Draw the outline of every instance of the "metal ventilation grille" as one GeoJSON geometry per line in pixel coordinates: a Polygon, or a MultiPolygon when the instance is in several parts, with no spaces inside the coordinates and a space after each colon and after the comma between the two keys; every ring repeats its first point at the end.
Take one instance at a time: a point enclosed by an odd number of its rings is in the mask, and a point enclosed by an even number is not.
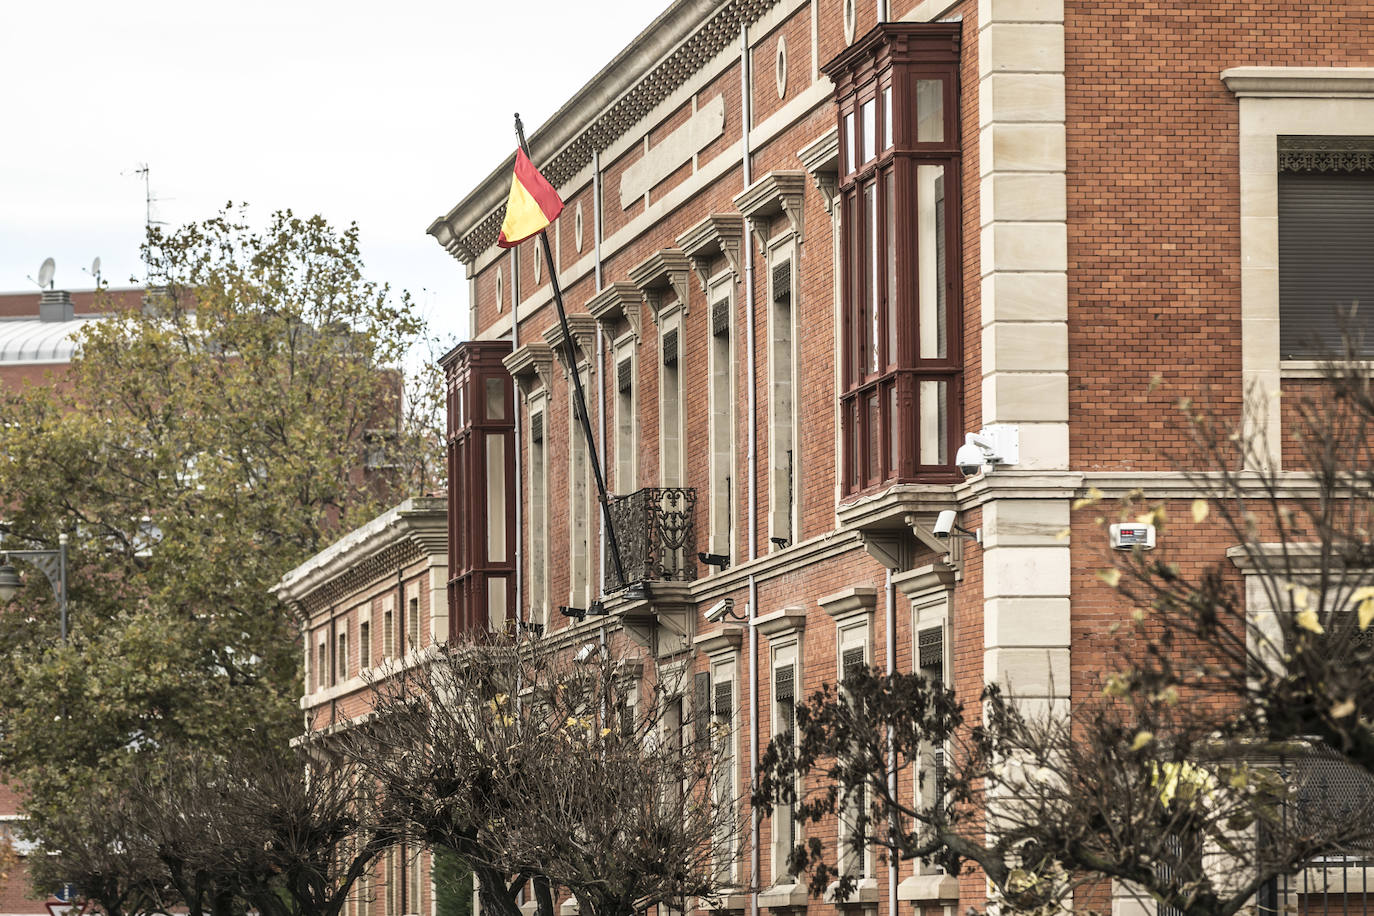
{"type": "Polygon", "coordinates": [[[777,264],[772,271],[772,295],[773,301],[778,302],[790,301],[792,296],[792,288],[791,265],[790,260],[777,264]]]}
{"type": "Polygon", "coordinates": [[[865,665],[864,652],[861,646],[844,650],[842,657],[842,679],[847,680],[858,673],[865,665]]]}
{"type": "Polygon", "coordinates": [[[620,393],[627,393],[631,391],[633,377],[631,360],[628,359],[620,362],[617,366],[617,388],[620,393]]]}
{"type": "Polygon", "coordinates": [[[723,336],[729,334],[729,299],[717,301],[712,307],[711,319],[712,336],[723,336]]]}
{"type": "Polygon", "coordinates": [[[932,770],[934,792],[937,799],[945,795],[947,778],[945,752],[944,748],[938,748],[933,751],[932,770]]]}
{"type": "Polygon", "coordinates": [[[918,632],[918,664],[920,669],[930,680],[943,681],[943,658],[944,654],[943,639],[943,632],[941,627],[933,627],[918,632]]]}
{"type": "Polygon", "coordinates": [[[668,331],[663,335],[662,342],[662,361],[664,365],[675,365],[678,360],[678,330],[675,328],[668,331]]]}
{"type": "Polygon", "coordinates": [[[793,701],[795,695],[794,690],[794,669],[792,665],[787,665],[778,668],[775,672],[775,696],[778,702],[785,702],[789,704],[793,701]]]}
{"type": "Polygon", "coordinates": [[[714,715],[717,720],[728,722],[732,719],[733,704],[732,684],[729,680],[714,684],[714,715]]]}
{"type": "Polygon", "coordinates": [[[533,415],[530,420],[531,440],[537,442],[542,442],[544,438],[544,414],[541,412],[533,415]]]}

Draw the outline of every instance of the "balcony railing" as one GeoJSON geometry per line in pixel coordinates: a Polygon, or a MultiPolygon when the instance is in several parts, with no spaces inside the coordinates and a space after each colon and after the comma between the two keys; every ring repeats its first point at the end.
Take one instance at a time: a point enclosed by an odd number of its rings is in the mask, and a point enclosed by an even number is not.
{"type": "Polygon", "coordinates": [[[616,582],[613,569],[608,564],[608,577],[612,588],[647,580],[672,581],[690,581],[696,578],[695,506],[696,494],[693,488],[646,488],[611,500],[611,514],[625,570],[626,583],[616,582]]]}

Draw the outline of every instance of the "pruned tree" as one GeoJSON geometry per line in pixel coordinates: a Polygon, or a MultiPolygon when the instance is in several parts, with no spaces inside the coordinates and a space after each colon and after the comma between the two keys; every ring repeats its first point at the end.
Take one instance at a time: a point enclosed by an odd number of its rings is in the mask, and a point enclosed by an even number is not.
{"type": "Polygon", "coordinates": [[[355,771],[334,761],[313,760],[280,746],[264,746],[251,741],[228,753],[212,753],[200,748],[168,748],[168,754],[150,755],[132,766],[117,791],[107,783],[92,803],[94,810],[79,810],[61,822],[71,831],[45,837],[39,848],[40,879],[73,883],[81,895],[114,916],[177,912],[191,916],[237,916],[249,910],[269,916],[339,916],[358,879],[394,841],[398,832],[379,814],[355,771]]]}
{"type": "Polygon", "coordinates": [[[872,846],[900,859],[925,859],[955,872],[974,864],[986,875],[1004,905],[1033,912],[1058,907],[1080,887],[1105,880],[1193,916],[1228,916],[1251,904],[1268,881],[1297,872],[1313,858],[1374,851],[1374,633],[1374,461],[1374,390],[1370,366],[1348,354],[1307,391],[1284,397],[1285,443],[1270,442],[1252,420],[1269,412],[1253,397],[1239,416],[1220,414],[1179,403],[1191,449],[1171,457],[1199,498],[1180,507],[1139,492],[1127,495],[1115,513],[1102,511],[1103,495],[1093,491],[1075,507],[1103,524],[1119,519],[1223,532],[1234,546],[1216,563],[1200,564],[1186,547],[1192,537],[1165,538],[1154,552],[1138,549],[1103,558],[1102,580],[1135,609],[1115,631],[1117,662],[1100,683],[1101,696],[1075,697],[1072,713],[1030,708],[990,687],[975,701],[918,675],[862,673],[799,704],[795,737],[775,737],[764,758],[754,799],[765,808],[791,803],[799,820],[838,819],[842,841],[838,850],[811,839],[794,850],[793,865],[811,873],[812,892],[849,890],[843,857],[872,846]],[[1335,802],[1322,789],[1333,774],[1355,789],[1335,802]],[[938,786],[931,758],[935,747],[944,751],[938,786]]]}
{"type": "Polygon", "coordinates": [[[652,660],[603,648],[574,654],[539,638],[516,644],[500,641],[446,647],[424,666],[397,672],[377,685],[376,716],[346,741],[347,753],[364,766],[422,844],[452,848],[474,868],[484,914],[515,914],[520,890],[529,886],[543,914],[552,912],[554,887],[565,887],[588,915],[624,916],[658,904],[682,906],[685,900],[716,895],[729,881],[716,869],[711,844],[738,831],[737,809],[712,803],[710,790],[722,776],[719,743],[692,737],[681,714],[681,685],[657,671],[652,660]]]}

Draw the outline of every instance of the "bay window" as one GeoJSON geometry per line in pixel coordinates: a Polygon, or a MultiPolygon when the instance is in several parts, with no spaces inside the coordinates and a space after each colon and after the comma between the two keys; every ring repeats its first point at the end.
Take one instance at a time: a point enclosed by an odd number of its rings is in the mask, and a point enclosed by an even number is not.
{"type": "Polygon", "coordinates": [[[841,261],[841,384],[842,483],[845,497],[898,482],[946,482],[958,480],[951,444],[962,433],[961,400],[962,353],[959,338],[961,305],[958,89],[959,23],[883,23],[824,68],[835,83],[840,135],[841,261]]]}

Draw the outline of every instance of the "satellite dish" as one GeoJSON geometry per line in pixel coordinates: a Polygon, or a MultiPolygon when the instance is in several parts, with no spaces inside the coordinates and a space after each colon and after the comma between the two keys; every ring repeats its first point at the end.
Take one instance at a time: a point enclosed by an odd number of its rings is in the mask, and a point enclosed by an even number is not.
{"type": "Polygon", "coordinates": [[[53,258],[50,257],[45,259],[40,267],[38,278],[38,285],[44,289],[51,288],[55,272],[55,263],[53,258]]]}
{"type": "Polygon", "coordinates": [[[90,270],[91,275],[95,277],[98,283],[100,277],[101,259],[97,255],[93,261],[90,270]]]}

